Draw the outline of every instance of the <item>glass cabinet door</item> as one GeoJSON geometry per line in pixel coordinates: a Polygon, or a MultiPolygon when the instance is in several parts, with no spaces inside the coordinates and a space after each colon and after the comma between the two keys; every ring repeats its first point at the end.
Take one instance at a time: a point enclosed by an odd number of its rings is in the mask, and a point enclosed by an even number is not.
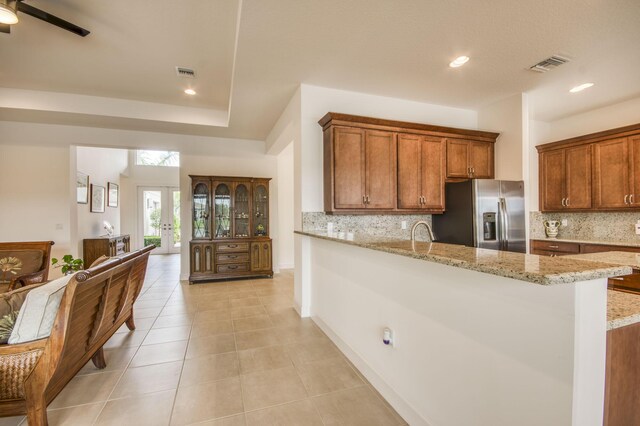
{"type": "Polygon", "coordinates": [[[268,187],[264,184],[256,184],[254,188],[253,211],[253,236],[268,236],[269,212],[268,187]]]}
{"type": "Polygon", "coordinates": [[[250,233],[249,228],[250,210],[249,206],[250,202],[249,188],[243,183],[238,183],[235,188],[234,201],[234,235],[236,238],[249,237],[250,233]]]}
{"type": "Polygon", "coordinates": [[[210,216],[209,209],[210,205],[209,194],[209,186],[206,184],[201,182],[196,184],[193,190],[193,239],[208,239],[211,237],[210,232],[210,216]]]}
{"type": "Polygon", "coordinates": [[[223,183],[220,183],[215,186],[214,197],[214,223],[215,231],[214,238],[227,238],[231,237],[231,192],[229,186],[223,183]]]}

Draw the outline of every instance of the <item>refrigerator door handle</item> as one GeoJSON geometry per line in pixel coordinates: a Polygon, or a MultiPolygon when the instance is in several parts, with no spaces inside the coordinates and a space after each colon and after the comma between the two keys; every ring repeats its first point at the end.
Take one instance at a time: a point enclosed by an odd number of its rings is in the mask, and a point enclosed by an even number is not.
{"type": "Polygon", "coordinates": [[[508,250],[508,242],[509,244],[508,235],[508,231],[509,227],[507,206],[505,198],[499,198],[499,209],[501,217],[501,248],[504,250],[508,250]]]}

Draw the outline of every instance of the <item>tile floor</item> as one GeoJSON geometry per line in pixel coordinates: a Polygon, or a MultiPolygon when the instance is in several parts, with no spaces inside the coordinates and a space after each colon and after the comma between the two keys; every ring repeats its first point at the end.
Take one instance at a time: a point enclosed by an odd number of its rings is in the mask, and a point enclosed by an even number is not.
{"type": "MultiPolygon", "coordinates": [[[[131,332],[123,326],[105,346],[107,369],[98,370],[89,362],[49,406],[49,425],[199,425],[220,426],[253,425],[395,425],[406,424],[369,384],[310,319],[301,319],[293,309],[293,273],[287,270],[271,279],[249,280],[191,285],[179,281],[179,255],[151,256],[144,288],[135,308],[136,331],[131,332]]],[[[22,417],[0,418],[0,426],[27,425],[22,417]]]]}

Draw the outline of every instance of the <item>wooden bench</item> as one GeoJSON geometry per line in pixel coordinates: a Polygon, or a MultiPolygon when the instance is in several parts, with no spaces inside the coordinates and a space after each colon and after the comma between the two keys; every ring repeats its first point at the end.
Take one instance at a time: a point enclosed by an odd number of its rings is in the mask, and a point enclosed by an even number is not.
{"type": "Polygon", "coordinates": [[[26,414],[29,426],[47,426],[47,406],[86,363],[91,359],[98,369],[106,367],[102,346],[125,323],[131,331],[135,328],[133,317],[133,305],[141,290],[145,276],[149,253],[155,247],[151,245],[143,249],[110,259],[92,268],[76,273],[66,286],[50,336],[39,340],[17,344],[0,345],[0,417],[26,414]]]}

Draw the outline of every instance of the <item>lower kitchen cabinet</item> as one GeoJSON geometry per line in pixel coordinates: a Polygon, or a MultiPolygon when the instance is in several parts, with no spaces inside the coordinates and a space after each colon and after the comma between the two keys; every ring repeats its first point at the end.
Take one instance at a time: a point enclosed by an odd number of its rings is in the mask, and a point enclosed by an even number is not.
{"type": "Polygon", "coordinates": [[[640,370],[638,366],[640,362],[640,323],[616,328],[607,332],[606,370],[605,377],[605,389],[604,426],[623,426],[640,424],[640,377],[640,370]]]}

